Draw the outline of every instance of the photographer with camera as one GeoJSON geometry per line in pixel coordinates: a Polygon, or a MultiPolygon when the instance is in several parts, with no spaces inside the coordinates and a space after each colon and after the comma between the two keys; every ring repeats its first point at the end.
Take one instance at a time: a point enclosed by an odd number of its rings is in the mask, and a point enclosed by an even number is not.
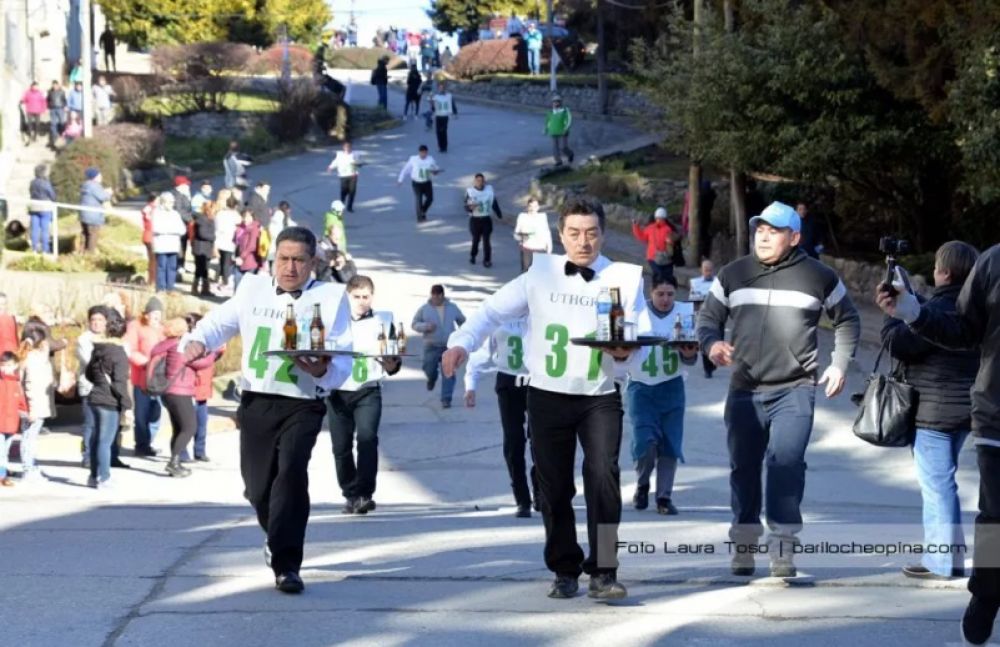
{"type": "MultiPolygon", "coordinates": [[[[979,351],[949,351],[934,345],[908,329],[902,321],[887,316],[881,334],[883,344],[892,356],[905,365],[904,380],[917,391],[916,430],[913,442],[913,455],[922,498],[925,545],[947,545],[965,547],[958,490],[955,478],[959,453],[970,430],[970,391],[979,367],[979,351]]],[[[978,250],[964,242],[950,241],[936,251],[933,275],[935,286],[932,298],[924,304],[929,310],[955,313],[957,297],[979,254],[978,250]]],[[[927,551],[920,562],[903,567],[903,575],[914,578],[945,580],[964,576],[964,550],[947,554],[927,551]]]]}
{"type": "Polygon", "coordinates": [[[914,294],[907,289],[906,273],[901,270],[893,271],[893,284],[884,283],[877,287],[876,304],[889,316],[902,320],[916,333],[936,344],[958,350],[980,348],[980,367],[972,392],[972,430],[975,438],[980,474],[979,514],[976,519],[974,565],[968,587],[972,595],[962,621],[962,636],[968,644],[983,645],[989,640],[1000,604],[1000,472],[1000,245],[994,245],[980,256],[958,295],[955,312],[946,312],[921,305],[914,294]]]}

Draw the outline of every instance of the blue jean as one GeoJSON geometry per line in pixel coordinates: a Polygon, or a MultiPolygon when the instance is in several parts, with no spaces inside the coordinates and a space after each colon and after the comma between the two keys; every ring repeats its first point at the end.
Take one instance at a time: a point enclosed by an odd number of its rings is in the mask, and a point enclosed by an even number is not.
{"type": "MultiPolygon", "coordinates": [[[[428,346],[424,348],[423,365],[423,370],[426,376],[429,381],[436,381],[438,377],[438,371],[442,356],[446,349],[444,346],[428,346]]],[[[454,375],[450,378],[444,377],[442,372],[441,381],[441,402],[450,404],[452,399],[456,378],[454,375]]]]}
{"type": "Polygon", "coordinates": [[[157,273],[156,280],[156,290],[159,291],[173,290],[176,283],[178,254],[156,254],[157,273]]]}
{"type": "Polygon", "coordinates": [[[97,436],[91,444],[91,457],[90,474],[92,478],[96,478],[101,482],[107,481],[111,474],[111,449],[119,428],[120,415],[117,410],[106,407],[94,406],[93,408],[96,421],[96,430],[97,436]]]}
{"type": "Polygon", "coordinates": [[[194,456],[197,458],[206,456],[206,444],[208,416],[209,414],[207,401],[196,401],[196,413],[197,425],[194,440],[194,456]]]}
{"type": "Polygon", "coordinates": [[[66,122],[66,112],[64,108],[49,109],[50,119],[50,137],[52,142],[55,142],[61,133],[66,122]]]}
{"type": "Polygon", "coordinates": [[[381,84],[376,85],[378,96],[378,105],[384,109],[387,109],[387,85],[381,84]]]}
{"type": "Polygon", "coordinates": [[[13,434],[8,435],[4,434],[0,434],[0,479],[7,477],[8,473],[9,452],[14,440],[15,435],[13,434]]]}
{"type": "Polygon", "coordinates": [[[724,418],[726,423],[731,467],[730,483],[733,520],[729,538],[740,544],[755,543],[764,531],[760,523],[762,503],[762,478],[763,464],[767,466],[765,497],[769,542],[780,542],[785,547],[803,527],[800,506],[804,492],[806,468],[805,453],[812,432],[815,396],[815,388],[812,384],[761,392],[731,390],[726,401],[724,418]]]}
{"type": "Polygon", "coordinates": [[[969,431],[946,432],[917,427],[913,450],[913,455],[923,502],[922,511],[925,545],[962,546],[961,550],[950,549],[946,552],[924,553],[922,563],[925,568],[939,575],[951,576],[953,569],[963,569],[966,552],[957,485],[955,479],[959,453],[969,431]]]}
{"type": "Polygon", "coordinates": [[[540,49],[528,48],[527,52],[529,69],[532,74],[540,74],[540,57],[541,51],[540,49]]]}
{"type": "Polygon", "coordinates": [[[81,396],[81,403],[83,420],[81,427],[82,456],[86,458],[91,456],[91,447],[92,439],[96,426],[96,418],[93,408],[89,402],[89,396],[81,396]]]}
{"type": "Polygon", "coordinates": [[[161,414],[161,406],[159,398],[150,396],[138,387],[133,387],[133,393],[135,406],[134,425],[135,450],[147,450],[152,448],[152,444],[159,429],[161,414]]]}
{"type": "Polygon", "coordinates": [[[50,229],[52,221],[52,212],[48,211],[42,212],[30,212],[31,247],[33,251],[40,253],[47,253],[52,252],[50,238],[50,229]]]}
{"type": "Polygon", "coordinates": [[[44,419],[38,419],[30,423],[22,430],[22,438],[20,448],[22,466],[25,472],[31,471],[37,469],[36,455],[37,449],[37,442],[39,434],[44,422],[44,419]]]}
{"type": "Polygon", "coordinates": [[[648,385],[635,381],[629,383],[626,393],[629,405],[629,413],[633,428],[632,439],[632,455],[637,475],[637,487],[649,488],[652,473],[656,470],[656,499],[671,499],[677,463],[684,460],[682,451],[685,402],[686,398],[683,377],[676,378],[654,385],[648,385]]]}

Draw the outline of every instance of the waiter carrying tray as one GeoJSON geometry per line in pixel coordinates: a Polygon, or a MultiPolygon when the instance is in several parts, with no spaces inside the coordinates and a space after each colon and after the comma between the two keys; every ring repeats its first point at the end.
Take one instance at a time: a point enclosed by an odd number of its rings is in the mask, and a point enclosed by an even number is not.
{"type": "Polygon", "coordinates": [[[233,297],[207,314],[181,342],[180,348],[189,362],[217,349],[238,334],[243,340],[241,371],[242,395],[237,415],[240,431],[240,462],[246,497],[254,508],[265,535],[264,558],[275,574],[276,588],[285,593],[299,593],[305,588],[299,574],[310,507],[307,471],[311,453],[327,410],[322,396],[334,386],[341,383],[351,372],[350,355],[293,357],[264,355],[269,351],[288,350],[290,345],[302,350],[351,350],[350,310],[343,286],[310,279],[318,242],[310,230],[299,226],[283,229],[275,240],[274,276],[247,274],[233,297]]]}
{"type": "Polygon", "coordinates": [[[616,542],[622,507],[618,461],[622,436],[622,401],[614,381],[643,360],[647,352],[613,345],[593,349],[570,341],[596,334],[602,339],[597,305],[610,289],[619,291],[624,319],[635,326],[645,308],[641,266],[612,262],[600,254],[604,236],[605,218],[601,204],[585,199],[570,199],[562,210],[557,227],[567,255],[538,255],[530,269],[486,299],[477,313],[452,335],[441,365],[448,376],[502,324],[527,317],[524,338],[524,357],[529,376],[527,404],[546,537],[544,555],[546,565],[556,576],[548,595],[553,598],[574,598],[581,572],[590,574],[589,597],[600,599],[623,599],[628,593],[617,580],[616,542]],[[575,453],[578,440],[583,449],[583,475],[587,514],[589,554],[586,558],[577,541],[573,506],[575,453]]]}

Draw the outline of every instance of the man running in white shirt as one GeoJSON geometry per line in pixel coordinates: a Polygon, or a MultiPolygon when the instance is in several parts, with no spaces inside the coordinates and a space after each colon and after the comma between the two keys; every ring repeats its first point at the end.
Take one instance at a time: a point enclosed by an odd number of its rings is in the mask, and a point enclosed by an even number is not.
{"type": "Polygon", "coordinates": [[[346,204],[347,211],[353,213],[353,206],[357,190],[358,170],[362,165],[359,153],[352,150],[352,145],[350,141],[345,140],[342,145],[342,150],[338,152],[327,168],[327,173],[336,169],[340,182],[340,200],[346,204]]]}
{"type": "Polygon", "coordinates": [[[305,588],[299,574],[310,507],[307,471],[311,453],[326,413],[323,394],[342,382],[351,370],[351,358],[282,358],[263,355],[267,351],[283,348],[285,322],[290,307],[298,326],[298,348],[310,348],[310,324],[318,307],[325,330],[324,348],[351,350],[350,311],[343,286],[310,279],[317,243],[312,232],[299,226],[283,230],[274,243],[277,249],[274,276],[246,274],[233,297],[207,314],[178,346],[188,363],[216,350],[238,334],[243,340],[241,371],[242,396],[237,415],[240,432],[240,461],[245,495],[255,510],[259,524],[267,536],[264,548],[265,560],[274,573],[276,588],[285,593],[299,593],[305,588]]]}
{"type": "Polygon", "coordinates": [[[425,222],[427,218],[427,212],[433,200],[433,194],[432,177],[442,172],[433,157],[429,155],[427,145],[419,145],[418,154],[410,157],[401,170],[396,184],[402,184],[405,177],[410,177],[415,203],[417,222],[425,222]]]}
{"type": "Polygon", "coordinates": [[[433,111],[439,153],[447,153],[448,145],[448,125],[450,116],[458,117],[457,106],[452,95],[447,90],[447,83],[444,81],[440,81],[437,90],[432,97],[431,102],[431,107],[433,111]]]}
{"type": "Polygon", "coordinates": [[[465,404],[470,408],[476,406],[476,392],[481,376],[494,368],[497,373],[495,385],[503,433],[503,451],[517,508],[515,516],[519,518],[531,518],[533,490],[536,510],[540,510],[535,469],[531,470],[532,487],[530,492],[526,473],[525,451],[530,433],[525,428],[527,417],[527,392],[528,374],[524,361],[524,337],[526,322],[522,319],[502,325],[479,349],[470,354],[465,373],[465,404]]]}
{"type": "Polygon", "coordinates": [[[531,197],[527,203],[527,211],[519,213],[514,231],[514,236],[519,242],[521,253],[521,268],[524,272],[531,266],[533,254],[538,253],[552,254],[553,245],[550,227],[545,213],[539,211],[539,202],[537,198],[531,197]]]}
{"type": "MultiPolygon", "coordinates": [[[[689,288],[689,300],[694,303],[696,313],[700,308],[701,304],[707,296],[715,279],[714,272],[714,263],[710,260],[706,259],[702,261],[700,268],[700,276],[693,277],[690,281],[689,288]]],[[[706,354],[702,354],[702,364],[705,378],[712,378],[716,367],[706,354]]]]}
{"type": "Polygon", "coordinates": [[[475,264],[480,242],[482,241],[484,257],[483,265],[488,268],[492,266],[492,250],[490,238],[492,233],[493,227],[490,216],[492,211],[498,219],[502,219],[502,213],[491,185],[487,185],[483,173],[477,173],[474,178],[474,186],[467,189],[465,195],[465,201],[466,209],[469,215],[469,225],[471,236],[470,264],[475,264]]]}
{"type": "Polygon", "coordinates": [[[547,567],[556,575],[548,596],[561,599],[575,597],[581,572],[590,574],[589,596],[598,599],[622,599],[628,593],[617,580],[617,531],[622,509],[619,466],[623,411],[619,389],[615,383],[637,362],[641,363],[647,353],[623,348],[592,349],[570,343],[572,338],[594,335],[597,322],[595,302],[603,289],[618,288],[627,321],[639,322],[645,307],[641,266],[611,261],[599,254],[604,240],[605,217],[601,204],[576,197],[563,206],[558,229],[567,254],[539,256],[528,271],[507,284],[483,302],[482,307],[451,337],[441,365],[448,376],[503,323],[527,317],[524,357],[529,374],[528,413],[546,535],[544,554],[547,567]],[[576,521],[572,503],[575,492],[574,461],[578,441],[584,452],[583,480],[587,509],[589,556],[585,556],[576,539],[576,521]]]}

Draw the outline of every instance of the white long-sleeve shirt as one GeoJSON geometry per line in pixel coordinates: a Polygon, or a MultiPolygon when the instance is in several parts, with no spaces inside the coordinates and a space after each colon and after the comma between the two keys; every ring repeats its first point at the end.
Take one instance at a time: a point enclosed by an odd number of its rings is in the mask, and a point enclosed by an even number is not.
{"type": "Polygon", "coordinates": [[[523,212],[518,215],[514,232],[514,237],[520,241],[523,239],[522,245],[527,249],[536,252],[552,253],[553,244],[552,237],[546,213],[542,212],[523,212]]]}
{"type": "Polygon", "coordinates": [[[408,175],[412,181],[419,183],[430,182],[434,173],[439,170],[438,166],[434,158],[428,154],[424,159],[417,155],[413,155],[408,160],[401,170],[398,179],[401,183],[408,175]]]}
{"type": "Polygon", "coordinates": [[[243,390],[301,399],[314,399],[335,388],[349,375],[352,367],[352,358],[348,355],[333,357],[324,376],[316,378],[296,368],[290,360],[264,355],[265,351],[282,349],[284,324],[288,304],[292,304],[298,328],[299,348],[308,348],[310,324],[313,318],[314,304],[319,304],[326,333],[325,348],[332,350],[352,350],[352,344],[350,308],[343,285],[313,280],[307,283],[301,296],[297,299],[286,293],[279,295],[270,276],[249,274],[242,279],[234,296],[208,313],[189,334],[182,338],[179,348],[181,352],[189,341],[201,342],[208,351],[216,350],[236,335],[242,336],[241,382],[243,390]]]}
{"type": "Polygon", "coordinates": [[[481,375],[495,371],[510,375],[527,377],[528,373],[524,363],[524,340],[526,321],[518,320],[503,325],[488,338],[479,349],[469,355],[465,371],[464,382],[466,391],[476,391],[481,375]]]}
{"type": "Polygon", "coordinates": [[[152,219],[153,241],[153,252],[157,254],[176,254],[180,252],[180,238],[187,233],[187,227],[178,211],[174,209],[166,209],[158,206],[153,213],[152,219]]]}
{"type": "MultiPolygon", "coordinates": [[[[590,267],[595,271],[594,279],[587,283],[579,275],[567,276],[564,271],[567,259],[566,255],[540,255],[527,272],[505,285],[483,302],[481,307],[448,340],[448,347],[461,347],[471,354],[503,323],[527,317],[527,325],[524,337],[524,359],[532,386],[544,390],[577,395],[601,395],[613,392],[615,379],[624,379],[629,369],[641,363],[647,354],[645,348],[635,352],[625,362],[618,362],[594,349],[572,344],[570,339],[590,335],[596,330],[596,297],[601,287],[619,287],[627,321],[642,322],[641,314],[646,307],[640,266],[613,262],[600,255],[590,267]]],[[[639,327],[638,334],[649,333],[639,327]]]]}
{"type": "Polygon", "coordinates": [[[336,168],[338,176],[341,178],[354,176],[358,174],[358,168],[360,164],[360,155],[355,151],[348,153],[343,151],[339,151],[329,165],[327,170],[332,170],[336,168]]]}

